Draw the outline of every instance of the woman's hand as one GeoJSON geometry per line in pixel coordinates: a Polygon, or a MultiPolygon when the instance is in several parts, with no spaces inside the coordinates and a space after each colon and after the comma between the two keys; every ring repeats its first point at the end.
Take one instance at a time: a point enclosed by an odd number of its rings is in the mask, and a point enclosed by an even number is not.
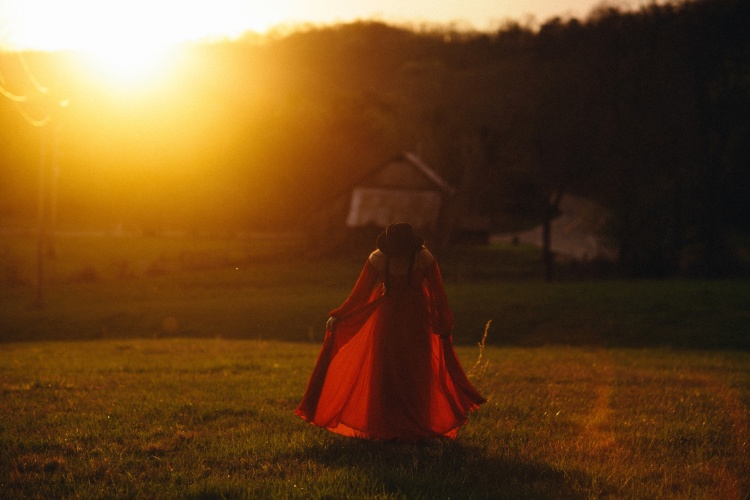
{"type": "Polygon", "coordinates": [[[338,320],[334,317],[329,317],[329,318],[326,323],[326,330],[329,331],[333,331],[334,326],[337,321],[338,320]]]}

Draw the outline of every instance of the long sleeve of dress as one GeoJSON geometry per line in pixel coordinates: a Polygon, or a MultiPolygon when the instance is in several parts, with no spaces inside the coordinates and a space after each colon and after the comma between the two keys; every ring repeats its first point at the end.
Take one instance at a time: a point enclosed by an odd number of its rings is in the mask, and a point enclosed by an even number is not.
{"type": "Polygon", "coordinates": [[[382,294],[378,292],[378,273],[368,260],[365,265],[355,285],[346,300],[337,308],[330,311],[329,315],[337,320],[332,329],[326,331],[322,348],[307,387],[303,400],[295,413],[308,420],[313,420],[331,362],[338,352],[351,340],[375,309],[382,294]]]}
{"type": "Polygon", "coordinates": [[[330,312],[329,315],[337,319],[342,319],[348,316],[355,314],[369,303],[368,302],[373,298],[373,292],[377,292],[378,278],[378,274],[376,270],[368,260],[361,272],[352,290],[346,300],[338,307],[330,312]]]}

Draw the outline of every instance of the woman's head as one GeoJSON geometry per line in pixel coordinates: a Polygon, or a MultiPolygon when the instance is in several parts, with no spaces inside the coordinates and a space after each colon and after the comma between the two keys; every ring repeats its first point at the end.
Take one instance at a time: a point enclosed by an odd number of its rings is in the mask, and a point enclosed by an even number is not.
{"type": "Polygon", "coordinates": [[[420,236],[415,234],[411,225],[404,222],[400,222],[389,225],[386,229],[385,232],[381,233],[377,239],[377,248],[389,257],[395,257],[411,255],[422,247],[424,243],[424,239],[420,236]]]}

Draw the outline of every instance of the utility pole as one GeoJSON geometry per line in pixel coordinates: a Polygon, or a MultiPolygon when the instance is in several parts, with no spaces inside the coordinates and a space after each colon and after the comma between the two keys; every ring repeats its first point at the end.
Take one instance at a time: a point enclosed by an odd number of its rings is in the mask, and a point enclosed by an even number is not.
{"type": "Polygon", "coordinates": [[[46,204],[47,158],[48,135],[47,124],[39,128],[40,132],[40,148],[38,178],[38,185],[37,242],[37,268],[36,291],[34,305],[39,308],[44,307],[44,293],[45,277],[44,272],[45,246],[47,241],[46,204]]]}
{"type": "Polygon", "coordinates": [[[50,235],[50,221],[54,222],[56,218],[56,178],[58,174],[58,159],[60,132],[62,127],[61,110],[67,107],[69,101],[65,99],[59,100],[55,99],[47,87],[41,85],[31,71],[22,53],[18,52],[18,57],[24,71],[36,91],[34,100],[25,95],[17,94],[8,90],[1,70],[0,73],[0,94],[12,102],[20,115],[28,124],[40,130],[40,142],[38,174],[37,241],[37,275],[34,305],[43,308],[45,301],[45,272],[44,261],[46,256],[53,257],[55,252],[50,235]],[[24,107],[29,104],[38,111],[43,110],[47,115],[38,120],[24,107]]]}
{"type": "Polygon", "coordinates": [[[51,119],[44,125],[40,127],[40,142],[38,194],[37,233],[37,275],[34,305],[40,308],[45,307],[45,287],[46,283],[45,266],[45,259],[56,255],[53,238],[54,225],[56,221],[56,201],[57,178],[59,174],[59,146],[62,123],[57,105],[62,109],[68,106],[68,100],[63,100],[58,103],[52,104],[50,115],[51,119]]]}

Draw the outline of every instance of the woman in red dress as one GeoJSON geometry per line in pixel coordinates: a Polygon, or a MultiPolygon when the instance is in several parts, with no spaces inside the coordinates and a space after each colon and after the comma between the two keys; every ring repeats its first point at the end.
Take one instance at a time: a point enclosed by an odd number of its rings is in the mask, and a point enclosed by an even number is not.
{"type": "Polygon", "coordinates": [[[341,306],[331,312],[323,345],[302,401],[295,413],[310,423],[343,435],[362,438],[415,440],[443,436],[455,439],[459,427],[466,423],[468,414],[485,401],[468,380],[456,356],[452,343],[453,314],[448,304],[437,262],[408,223],[391,224],[377,239],[377,250],[371,253],[350,295],[341,306]]]}

